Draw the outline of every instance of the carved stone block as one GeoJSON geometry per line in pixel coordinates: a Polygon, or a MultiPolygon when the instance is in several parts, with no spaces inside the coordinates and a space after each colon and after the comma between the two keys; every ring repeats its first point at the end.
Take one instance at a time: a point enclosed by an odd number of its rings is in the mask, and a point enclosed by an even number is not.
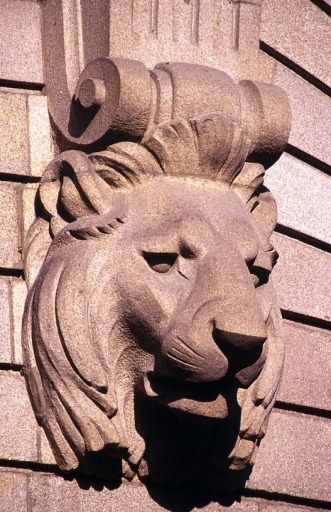
{"type": "Polygon", "coordinates": [[[29,399],[24,380],[18,372],[0,370],[0,398],[2,406],[0,421],[1,436],[0,441],[0,452],[2,459],[28,461],[37,461],[38,456],[37,452],[36,423],[33,412],[29,403],[29,399]]]}
{"type": "Polygon", "coordinates": [[[104,147],[85,153],[72,149],[57,156],[44,172],[39,189],[39,215],[29,230],[24,249],[25,275],[30,289],[25,309],[23,343],[25,373],[36,414],[47,435],[60,468],[67,470],[76,468],[110,479],[126,478],[170,484],[193,482],[209,488],[230,490],[245,478],[259,440],[263,437],[281,373],[283,357],[279,312],[269,276],[278,256],[269,241],[276,221],[276,208],[272,195],[263,185],[264,169],[287,141],[289,113],[286,98],[280,89],[248,80],[236,85],[225,73],[202,66],[179,63],[158,65],[151,73],[139,62],[117,59],[98,59],[86,67],[80,78],[66,136],[82,146],[96,141],[104,147]]]}
{"type": "Polygon", "coordinates": [[[19,223],[22,215],[22,206],[21,189],[19,185],[14,184],[0,183],[0,238],[1,242],[0,251],[0,267],[15,268],[19,268],[21,265],[21,231],[19,223]]]}

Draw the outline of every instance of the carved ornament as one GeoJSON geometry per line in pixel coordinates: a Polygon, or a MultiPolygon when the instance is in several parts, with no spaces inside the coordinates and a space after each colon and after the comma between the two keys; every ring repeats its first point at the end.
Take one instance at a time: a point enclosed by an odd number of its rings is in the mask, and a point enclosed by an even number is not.
{"type": "Polygon", "coordinates": [[[238,484],[254,461],[254,452],[265,431],[282,370],[283,350],[280,315],[270,276],[278,255],[269,240],[276,222],[276,206],[272,195],[263,185],[264,171],[283,150],[289,134],[289,109],[285,93],[277,87],[247,80],[236,83],[225,73],[208,67],[181,63],[164,63],[149,71],[142,63],[124,59],[101,58],[89,63],[79,78],[71,110],[66,112],[64,136],[70,141],[86,147],[86,152],[71,150],[59,154],[45,170],[39,188],[37,217],[30,229],[24,247],[25,271],[29,289],[24,318],[23,343],[26,378],[36,416],[46,433],[58,465],[65,470],[77,469],[109,479],[124,478],[170,484],[193,482],[214,489],[230,489],[238,484]]]}

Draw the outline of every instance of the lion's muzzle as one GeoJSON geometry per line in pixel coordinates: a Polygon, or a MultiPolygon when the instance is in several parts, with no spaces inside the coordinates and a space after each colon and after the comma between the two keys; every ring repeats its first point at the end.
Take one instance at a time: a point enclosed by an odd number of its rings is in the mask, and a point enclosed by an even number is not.
{"type": "Polygon", "coordinates": [[[253,366],[251,380],[257,376],[256,369],[256,364],[261,358],[263,350],[263,345],[267,338],[266,327],[262,316],[257,305],[245,304],[228,304],[222,307],[217,301],[212,301],[200,309],[192,323],[191,328],[187,329],[181,320],[169,334],[162,345],[162,355],[171,374],[183,377],[188,381],[197,382],[210,382],[222,379],[228,375],[237,375],[239,382],[246,385],[248,376],[246,371],[245,382],[240,382],[240,370],[253,366]],[[247,329],[247,317],[250,321],[250,330],[247,329]],[[237,309],[235,317],[230,313],[237,309]]]}
{"type": "Polygon", "coordinates": [[[162,343],[161,352],[161,360],[157,361],[156,367],[166,374],[193,382],[207,382],[218,381],[227,376],[236,377],[240,385],[247,385],[253,381],[261,369],[264,360],[263,345],[267,338],[267,328],[250,275],[243,261],[236,262],[233,258],[227,266],[218,254],[216,258],[212,255],[206,259],[197,278],[194,290],[188,297],[184,306],[175,316],[162,343]],[[223,278],[226,273],[227,279],[223,278]]]}

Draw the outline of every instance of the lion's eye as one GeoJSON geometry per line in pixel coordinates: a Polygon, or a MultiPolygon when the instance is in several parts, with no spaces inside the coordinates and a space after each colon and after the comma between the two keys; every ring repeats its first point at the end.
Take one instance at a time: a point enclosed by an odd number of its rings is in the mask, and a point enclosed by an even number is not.
{"type": "Polygon", "coordinates": [[[151,268],[155,271],[159,273],[166,273],[172,268],[176,261],[178,256],[176,253],[161,253],[143,252],[143,256],[146,261],[151,268]]]}

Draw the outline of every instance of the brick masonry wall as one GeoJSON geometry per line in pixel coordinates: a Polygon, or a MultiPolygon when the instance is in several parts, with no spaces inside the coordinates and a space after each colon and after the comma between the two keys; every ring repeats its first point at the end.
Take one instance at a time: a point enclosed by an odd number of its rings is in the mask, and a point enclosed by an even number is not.
{"type": "Polygon", "coordinates": [[[266,438],[261,444],[256,464],[241,501],[231,505],[216,496],[204,496],[173,491],[126,484],[116,489],[105,488],[98,482],[77,476],[68,478],[59,473],[42,430],[37,426],[20,371],[22,363],[20,326],[26,290],[21,261],[22,240],[34,216],[34,198],[40,175],[53,155],[52,137],[47,108],[47,99],[43,84],[39,2],[31,0],[2,0],[0,7],[0,404],[0,512],[115,511],[140,511],[142,503],[149,502],[149,511],[182,510],[280,512],[331,510],[330,459],[331,425],[330,421],[331,397],[329,378],[331,367],[331,318],[330,303],[331,275],[331,214],[330,91],[330,45],[326,43],[331,34],[330,3],[322,0],[263,0],[260,64],[260,79],[281,85],[290,95],[293,111],[293,128],[287,150],[267,176],[267,184],[276,196],[279,208],[279,223],[273,241],[281,256],[275,272],[275,283],[285,320],[284,333],[287,347],[284,377],[276,406],[272,414],[266,438]]]}

